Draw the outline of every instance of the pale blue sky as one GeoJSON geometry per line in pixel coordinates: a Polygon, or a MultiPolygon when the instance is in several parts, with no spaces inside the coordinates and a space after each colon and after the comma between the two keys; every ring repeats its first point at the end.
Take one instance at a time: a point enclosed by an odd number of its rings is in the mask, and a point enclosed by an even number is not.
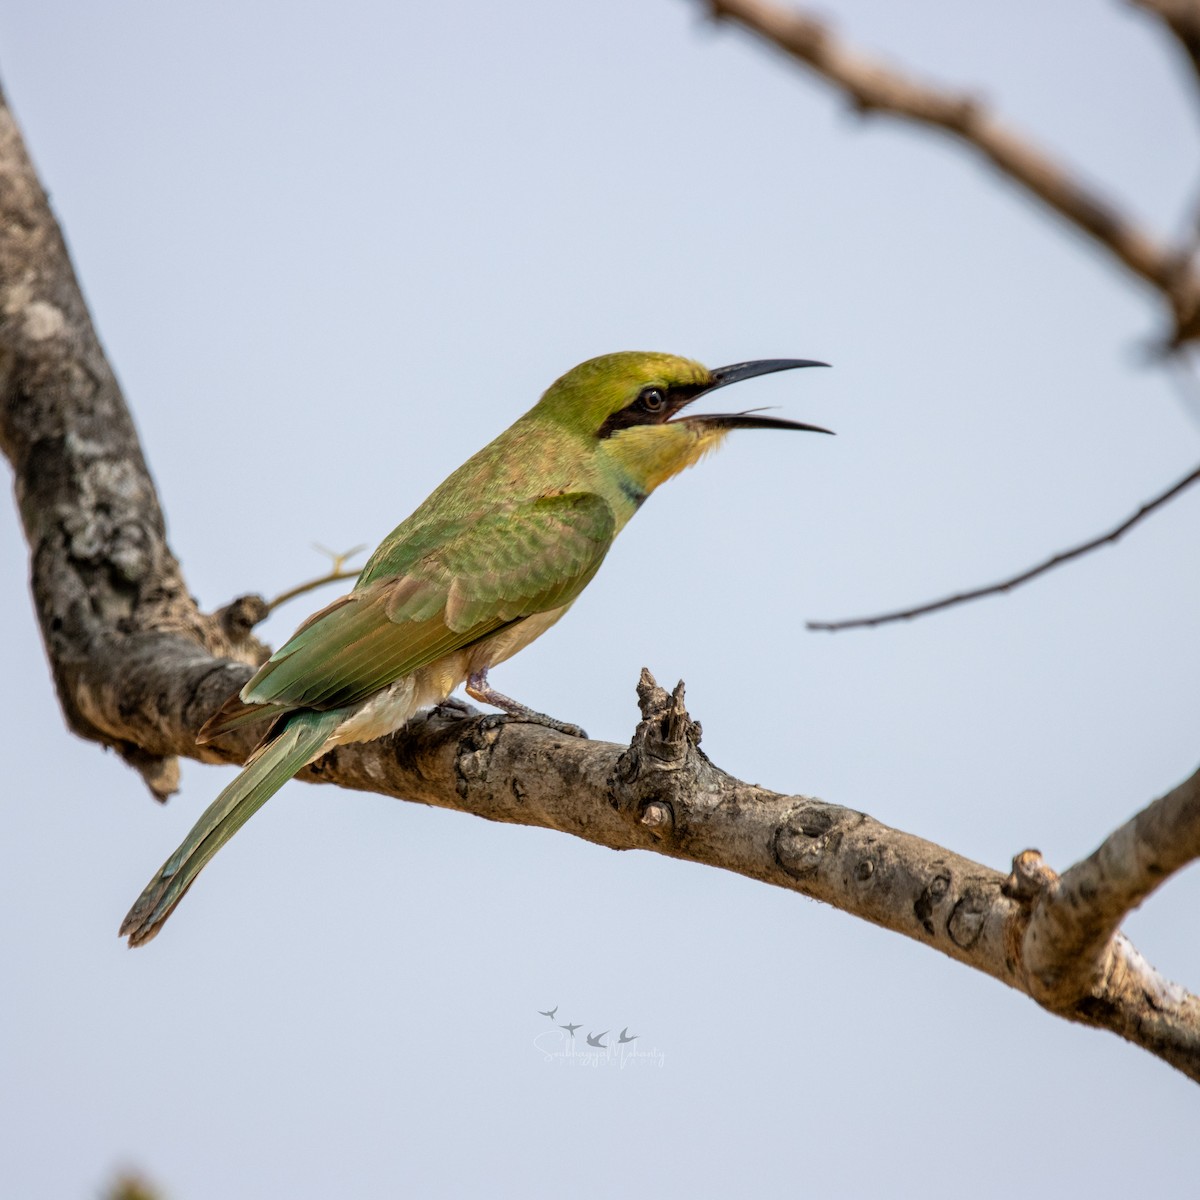
{"type": "MultiPolygon", "coordinates": [[[[190,586],[207,607],[250,589],[273,593],[321,569],[309,545],[376,542],[449,471],[578,360],[615,349],[665,349],[716,364],[757,357],[823,357],[836,369],[756,380],[738,398],[837,429],[837,440],[747,433],[648,503],[566,622],[495,675],[497,687],[615,741],[632,732],[638,668],[685,680],[711,757],[734,775],[861,809],[997,868],[1031,844],[1061,868],[1196,766],[1197,495],[1188,495],[1120,544],[1016,594],[903,627],[828,637],[803,632],[804,618],[851,615],[990,580],[1101,530],[1195,464],[1200,426],[1139,350],[1158,329],[1154,307],[1105,261],[967,158],[910,130],[855,119],[782,60],[677,0],[492,5],[11,3],[0,14],[2,77],[66,231],[95,319],[136,416],[190,586]]],[[[1007,1197],[1018,1178],[1063,1195],[1164,1191],[1195,1179],[1196,1088],[1113,1037],[1069,1026],[941,956],[798,897],[711,870],[369,796],[290,784],[207,870],[161,938],[133,954],[115,936],[125,909],[228,774],[187,763],[182,794],[160,811],[127,767],[64,732],[25,591],[22,542],[11,506],[0,519],[0,607],[9,629],[3,717],[10,739],[0,852],[1,1195],[88,1198],[128,1163],[180,1200],[280,1197],[725,1195],[746,1179],[811,1195],[927,1195],[931,1169],[951,1192],[1007,1197]],[[538,1050],[552,1006],[587,1030],[631,1028],[662,1063],[582,1068],[538,1050]]],[[[1197,183],[1194,91],[1163,37],[1116,3],[838,3],[848,36],[988,97],[1160,229],[1177,229],[1197,183]]],[[[1193,868],[1128,922],[1141,949],[1168,974],[1200,987],[1199,879],[1193,868]]],[[[303,600],[272,621],[276,640],[316,606],[303,600]]]]}

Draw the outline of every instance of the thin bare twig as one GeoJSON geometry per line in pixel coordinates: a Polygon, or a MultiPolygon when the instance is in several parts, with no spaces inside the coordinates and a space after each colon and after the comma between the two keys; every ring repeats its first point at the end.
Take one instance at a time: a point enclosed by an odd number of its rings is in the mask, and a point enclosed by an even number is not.
{"type": "Polygon", "coordinates": [[[332,563],[330,571],[321,576],[288,589],[266,603],[266,615],[283,604],[307,592],[330,583],[355,578],[361,573],[361,568],[349,570],[344,569],[346,562],[366,549],[365,545],[359,545],[345,552],[338,553],[316,543],[313,547],[329,557],[332,563]]]}
{"type": "Polygon", "coordinates": [[[833,632],[851,628],[870,627],[910,619],[990,595],[1009,591],[1064,563],[1081,556],[1107,543],[1113,543],[1140,521],[1200,479],[1200,466],[1159,495],[1144,504],[1130,517],[1108,532],[1054,556],[1036,566],[1000,582],[956,594],[918,606],[867,617],[833,621],[810,621],[806,623],[807,630],[833,632]]]}
{"type": "Polygon", "coordinates": [[[1200,337],[1200,276],[1193,264],[1125,214],[1115,203],[1028,138],[1001,123],[975,96],[947,91],[922,82],[846,46],[823,21],[805,11],[781,7],[766,0],[706,0],[714,19],[732,19],[780,48],[843,93],[861,114],[883,113],[938,129],[984,155],[1001,173],[1099,245],[1138,278],[1152,286],[1171,306],[1174,329],[1164,343],[1170,347],[1200,337]]]}

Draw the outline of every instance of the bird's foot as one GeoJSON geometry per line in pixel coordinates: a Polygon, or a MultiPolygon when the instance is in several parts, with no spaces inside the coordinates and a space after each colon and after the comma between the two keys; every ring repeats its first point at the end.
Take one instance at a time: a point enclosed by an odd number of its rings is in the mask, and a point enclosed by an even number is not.
{"type": "Polygon", "coordinates": [[[493,689],[487,682],[487,671],[485,669],[471,675],[467,680],[465,689],[470,698],[503,710],[501,714],[493,714],[483,718],[480,725],[483,730],[497,729],[509,721],[541,725],[568,736],[587,739],[587,733],[580,727],[572,723],[564,722],[532,709],[493,689]]]}
{"type": "Polygon", "coordinates": [[[477,710],[456,697],[450,696],[440,702],[430,710],[431,715],[457,720],[467,719],[477,714],[477,710]]]}
{"type": "Polygon", "coordinates": [[[487,731],[497,729],[510,722],[533,724],[541,725],[568,736],[588,740],[588,735],[583,728],[575,724],[562,721],[531,709],[525,709],[516,712],[508,711],[486,715],[480,719],[480,730],[487,731]]]}

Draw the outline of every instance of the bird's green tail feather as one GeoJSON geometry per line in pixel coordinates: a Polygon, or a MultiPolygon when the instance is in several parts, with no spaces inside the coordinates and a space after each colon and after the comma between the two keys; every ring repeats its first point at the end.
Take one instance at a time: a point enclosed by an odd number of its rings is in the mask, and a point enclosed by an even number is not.
{"type": "Polygon", "coordinates": [[[263,745],[247,763],[242,772],[210,805],[184,840],[139,897],[122,924],[119,935],[128,936],[130,946],[138,946],[152,939],[209,860],[275,792],[321,751],[346,714],[335,710],[328,712],[304,711],[290,717],[277,736],[263,745]]]}

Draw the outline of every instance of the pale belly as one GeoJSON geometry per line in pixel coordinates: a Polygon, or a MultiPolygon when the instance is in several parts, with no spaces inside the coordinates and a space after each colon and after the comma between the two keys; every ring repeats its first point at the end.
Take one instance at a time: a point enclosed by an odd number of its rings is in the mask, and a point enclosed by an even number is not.
{"type": "Polygon", "coordinates": [[[544,613],[535,614],[475,645],[448,655],[395,682],[360,704],[339,726],[326,746],[372,740],[385,735],[400,727],[420,711],[439,704],[472,675],[504,662],[544,633],[561,618],[570,606],[566,605],[544,613]]]}

